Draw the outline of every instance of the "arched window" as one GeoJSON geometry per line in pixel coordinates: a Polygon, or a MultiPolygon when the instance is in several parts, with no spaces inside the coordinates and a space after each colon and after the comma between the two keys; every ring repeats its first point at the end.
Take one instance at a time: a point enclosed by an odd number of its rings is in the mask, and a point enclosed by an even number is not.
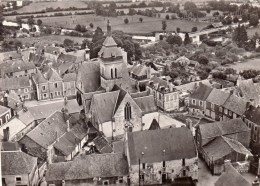
{"type": "Polygon", "coordinates": [[[113,69],[111,67],[111,79],[113,79],[113,69]]]}
{"type": "Polygon", "coordinates": [[[115,78],[117,78],[117,68],[115,68],[115,78]]]}
{"type": "Polygon", "coordinates": [[[8,114],[4,117],[6,118],[6,122],[8,122],[10,118],[9,114],[8,114]]]}
{"type": "Polygon", "coordinates": [[[131,107],[130,103],[127,103],[124,110],[125,114],[125,120],[129,121],[131,118],[131,107]]]}

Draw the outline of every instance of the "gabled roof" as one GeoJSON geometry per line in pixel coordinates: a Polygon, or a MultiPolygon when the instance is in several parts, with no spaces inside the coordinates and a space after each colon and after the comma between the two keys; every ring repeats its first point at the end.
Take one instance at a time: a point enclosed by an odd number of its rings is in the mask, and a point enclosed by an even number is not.
{"type": "Polygon", "coordinates": [[[39,70],[37,73],[36,71],[36,75],[35,73],[32,77],[35,83],[38,84],[47,83],[47,81],[43,75],[39,70]]]}
{"type": "Polygon", "coordinates": [[[19,151],[15,151],[7,152],[9,151],[3,152],[2,150],[1,155],[1,163],[2,175],[27,175],[32,172],[35,166],[37,166],[37,158],[30,156],[23,152],[19,151]]]}
{"type": "Polygon", "coordinates": [[[114,114],[114,112],[120,91],[112,91],[114,92],[109,92],[97,94],[94,95],[92,100],[91,107],[93,111],[96,115],[97,119],[102,123],[109,121],[111,121],[114,114]]]}
{"type": "Polygon", "coordinates": [[[125,97],[127,93],[125,90],[117,85],[115,85],[112,89],[112,91],[119,91],[119,93],[116,105],[114,112],[115,114],[117,110],[121,103],[125,97]]]}
{"type": "Polygon", "coordinates": [[[236,140],[228,138],[223,136],[220,136],[214,139],[214,140],[203,146],[203,149],[208,156],[212,158],[213,162],[214,161],[218,160],[228,155],[233,152],[236,152],[240,154],[246,155],[253,156],[249,150],[244,147],[241,143],[236,140]]]}
{"type": "Polygon", "coordinates": [[[17,114],[17,118],[26,125],[28,126],[28,125],[32,123],[35,119],[31,113],[32,112],[28,111],[28,108],[26,111],[24,110],[19,111],[17,114]]]}
{"type": "Polygon", "coordinates": [[[162,162],[163,160],[167,161],[176,160],[184,158],[190,159],[196,157],[197,155],[193,137],[191,132],[188,128],[184,127],[178,128],[171,128],[156,130],[148,130],[135,132],[131,132],[127,133],[127,144],[129,151],[129,159],[130,165],[137,165],[139,158],[142,158],[142,161],[146,163],[162,162]],[[164,149],[166,153],[162,153],[164,149]],[[142,156],[142,152],[144,153],[142,156]]]}
{"type": "Polygon", "coordinates": [[[58,60],[61,60],[65,62],[72,62],[72,63],[76,62],[77,58],[76,56],[68,54],[65,54],[61,53],[58,58],[58,60]]]}
{"type": "Polygon", "coordinates": [[[0,53],[0,61],[1,59],[0,63],[3,61],[10,60],[10,58],[15,59],[21,59],[22,58],[21,54],[16,51],[12,51],[8,52],[0,53]]]}
{"type": "Polygon", "coordinates": [[[49,81],[51,82],[62,81],[62,79],[58,73],[57,71],[52,68],[51,67],[47,73],[46,72],[45,78],[49,81]]]}
{"type": "Polygon", "coordinates": [[[160,129],[160,126],[157,120],[155,119],[153,119],[151,124],[149,128],[149,130],[155,130],[160,129]]]}
{"type": "Polygon", "coordinates": [[[221,106],[223,105],[230,95],[230,94],[221,90],[217,89],[214,88],[210,93],[207,99],[205,100],[207,101],[214,104],[221,106]]]}
{"type": "Polygon", "coordinates": [[[75,136],[76,137],[81,140],[85,137],[87,136],[88,132],[88,128],[85,127],[81,124],[78,123],[74,125],[70,131],[70,132],[74,134],[75,136]]]}
{"type": "Polygon", "coordinates": [[[148,71],[147,73],[149,67],[146,66],[142,64],[138,64],[136,65],[135,65],[129,69],[129,72],[132,73],[137,76],[142,76],[147,75],[148,71]]]}
{"type": "Polygon", "coordinates": [[[252,99],[257,103],[259,103],[259,98],[257,89],[255,85],[254,84],[252,79],[244,80],[239,80],[241,79],[237,80],[237,85],[241,93],[242,97],[243,97],[247,100],[250,101],[252,99]]]}
{"type": "Polygon", "coordinates": [[[2,143],[1,141],[1,149],[0,147],[1,151],[19,151],[20,149],[20,147],[18,143],[16,142],[3,141],[2,143]]]}
{"type": "Polygon", "coordinates": [[[6,78],[4,79],[0,78],[0,90],[4,91],[11,90],[16,90],[22,88],[27,88],[31,86],[30,82],[30,78],[27,76],[24,76],[20,77],[6,78]]]}
{"type": "Polygon", "coordinates": [[[45,57],[44,56],[32,53],[30,53],[29,56],[29,62],[31,62],[35,64],[37,66],[41,66],[41,64],[45,61],[45,57]]]}
{"type": "Polygon", "coordinates": [[[233,94],[226,100],[226,101],[223,106],[225,108],[232,111],[233,112],[237,114],[242,115],[244,114],[247,108],[247,101],[244,99],[233,94]]]}
{"type": "Polygon", "coordinates": [[[35,63],[29,62],[24,62],[24,61],[20,59],[15,59],[17,60],[9,60],[4,63],[0,64],[1,73],[3,74],[6,73],[11,73],[23,71],[27,70],[36,69],[35,65],[33,64],[35,63]]]}
{"type": "Polygon", "coordinates": [[[117,47],[117,45],[112,36],[108,36],[103,43],[103,45],[101,49],[98,54],[100,58],[101,58],[106,61],[103,62],[108,62],[113,61],[118,59],[122,59],[122,53],[121,48],[117,47]]]}
{"type": "Polygon", "coordinates": [[[92,179],[98,177],[104,178],[111,177],[125,176],[128,175],[128,166],[126,158],[120,153],[116,154],[112,153],[113,154],[104,154],[86,155],[82,155],[72,161],[66,162],[54,163],[49,165],[46,175],[46,181],[54,181],[69,180],[73,180],[92,179]]]}
{"type": "Polygon", "coordinates": [[[60,52],[60,48],[51,46],[45,46],[44,49],[45,54],[46,53],[58,55],[60,52]]]}
{"type": "Polygon", "coordinates": [[[202,139],[218,137],[219,136],[225,135],[242,132],[246,131],[250,131],[250,130],[242,120],[243,119],[238,118],[237,119],[233,119],[225,121],[209,123],[201,125],[199,125],[199,127],[201,134],[202,139]]]}
{"type": "Polygon", "coordinates": [[[10,109],[4,106],[0,105],[0,116],[10,110],[10,109]]]}
{"type": "Polygon", "coordinates": [[[108,38],[107,36],[104,42],[103,41],[103,46],[109,47],[113,46],[117,46],[117,44],[113,38],[112,36],[108,36],[108,38]]]}
{"type": "Polygon", "coordinates": [[[76,73],[68,73],[64,75],[63,78],[63,82],[67,82],[76,81],[76,73]]]}
{"type": "Polygon", "coordinates": [[[94,139],[93,140],[93,144],[94,142],[95,146],[100,153],[111,153],[113,150],[111,146],[106,138],[102,136],[98,136],[94,139]]]}
{"type": "Polygon", "coordinates": [[[251,105],[252,106],[249,106],[248,110],[246,110],[245,114],[244,114],[246,118],[247,119],[252,122],[258,125],[260,125],[260,107],[255,107],[251,105]]]}
{"type": "Polygon", "coordinates": [[[155,112],[157,112],[157,107],[155,103],[155,100],[153,95],[149,95],[149,96],[134,98],[134,100],[137,104],[144,114],[155,112]]]}
{"type": "Polygon", "coordinates": [[[60,137],[65,133],[67,132],[67,124],[64,117],[63,113],[57,111],[43,121],[33,129],[29,132],[26,135],[34,141],[41,146],[46,149],[52,144],[60,137]]]}
{"type": "Polygon", "coordinates": [[[231,163],[228,165],[224,165],[226,166],[225,170],[226,169],[217,180],[215,183],[215,186],[252,186],[252,184],[247,181],[232,165],[231,163]]]}
{"type": "Polygon", "coordinates": [[[199,100],[204,101],[206,100],[213,89],[210,87],[206,85],[202,84],[194,91],[194,92],[190,94],[190,98],[199,100]]]}
{"type": "Polygon", "coordinates": [[[4,125],[2,126],[0,131],[0,135],[4,136],[4,134],[3,129],[9,127],[9,138],[10,140],[14,140],[16,137],[16,135],[24,129],[26,128],[26,125],[19,120],[20,119],[14,118],[13,118],[4,125]]]}

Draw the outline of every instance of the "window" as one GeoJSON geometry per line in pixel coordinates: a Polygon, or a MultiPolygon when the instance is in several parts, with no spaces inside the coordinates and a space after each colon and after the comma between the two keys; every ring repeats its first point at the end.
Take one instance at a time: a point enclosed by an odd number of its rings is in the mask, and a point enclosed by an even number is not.
{"type": "Polygon", "coordinates": [[[257,135],[255,133],[253,139],[255,141],[257,141],[257,135]]]}
{"type": "Polygon", "coordinates": [[[124,109],[125,115],[125,120],[129,121],[131,118],[131,107],[130,103],[127,103],[125,107],[125,111],[124,109]]]}
{"type": "Polygon", "coordinates": [[[16,177],[16,182],[20,183],[22,181],[21,177],[16,177]]]}
{"type": "Polygon", "coordinates": [[[221,107],[219,107],[219,112],[222,112],[223,110],[223,108],[221,107]]]}
{"type": "Polygon", "coordinates": [[[54,83],[54,87],[57,88],[58,86],[58,84],[56,83],[54,83]]]}
{"type": "Polygon", "coordinates": [[[111,69],[111,79],[113,79],[113,69],[111,69]]]}
{"type": "Polygon", "coordinates": [[[5,117],[6,118],[6,122],[9,121],[10,117],[8,113],[5,117]]]}
{"type": "Polygon", "coordinates": [[[115,78],[117,78],[117,68],[115,68],[115,78]]]}
{"type": "Polygon", "coordinates": [[[251,128],[251,123],[247,124],[249,125],[249,128],[251,128]]]}
{"type": "Polygon", "coordinates": [[[103,183],[103,185],[109,185],[109,180],[104,180],[103,183]]]}
{"type": "Polygon", "coordinates": [[[203,102],[201,101],[199,102],[200,106],[203,106],[203,102]]]}
{"type": "Polygon", "coordinates": [[[228,110],[226,109],[224,109],[224,113],[227,114],[228,114],[228,110]]]}
{"type": "Polygon", "coordinates": [[[192,101],[193,106],[194,105],[196,105],[196,100],[194,98],[192,101]]]}
{"type": "Polygon", "coordinates": [[[142,163],[142,169],[145,169],[145,163],[142,163]]]}
{"type": "Polygon", "coordinates": [[[46,90],[46,86],[44,84],[42,87],[42,90],[46,90]]]}
{"type": "Polygon", "coordinates": [[[46,92],[44,95],[43,93],[43,98],[46,98],[47,96],[46,92]]]}
{"type": "Polygon", "coordinates": [[[140,180],[143,181],[144,181],[144,174],[141,173],[140,176],[140,180]]]}
{"type": "Polygon", "coordinates": [[[123,177],[119,177],[118,180],[119,183],[123,183],[123,177]]]}
{"type": "Polygon", "coordinates": [[[254,130],[257,131],[257,126],[256,127],[255,125],[254,130]]]}
{"type": "Polygon", "coordinates": [[[160,92],[159,95],[159,100],[163,99],[162,98],[160,92]]]}
{"type": "Polygon", "coordinates": [[[229,116],[232,116],[232,111],[229,111],[229,116]]]}
{"type": "Polygon", "coordinates": [[[28,88],[25,88],[24,91],[24,93],[28,93],[28,88]]]}
{"type": "Polygon", "coordinates": [[[185,166],[185,158],[183,158],[182,161],[182,166],[185,166]]]}
{"type": "Polygon", "coordinates": [[[163,168],[165,168],[165,161],[163,161],[163,168]]]}
{"type": "Polygon", "coordinates": [[[28,73],[28,70],[25,70],[25,73],[28,73]]]}
{"type": "Polygon", "coordinates": [[[214,110],[214,104],[212,102],[211,106],[211,110],[214,110]]]}
{"type": "Polygon", "coordinates": [[[0,126],[3,124],[2,121],[1,117],[0,120],[0,126]]]}

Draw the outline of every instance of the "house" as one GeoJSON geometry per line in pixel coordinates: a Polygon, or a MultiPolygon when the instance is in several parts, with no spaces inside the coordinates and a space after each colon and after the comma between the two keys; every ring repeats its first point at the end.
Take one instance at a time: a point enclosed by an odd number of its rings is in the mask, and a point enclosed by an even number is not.
{"type": "Polygon", "coordinates": [[[184,126],[180,128],[175,128],[155,130],[149,130],[133,132],[128,132],[126,135],[126,153],[129,169],[129,178],[131,184],[136,185],[139,183],[147,185],[154,184],[161,184],[168,183],[172,181],[178,177],[190,177],[195,180],[197,179],[198,167],[197,163],[198,159],[195,144],[193,140],[192,134],[190,130],[184,126]]]}
{"type": "Polygon", "coordinates": [[[206,106],[205,115],[208,117],[218,121],[222,118],[222,113],[223,111],[219,108],[222,107],[230,95],[230,93],[225,92],[219,89],[215,89],[215,87],[210,93],[207,98],[206,101],[206,106]]]}
{"type": "Polygon", "coordinates": [[[76,55],[75,57],[74,55],[61,53],[57,59],[57,62],[60,63],[75,63],[77,59],[76,55]]]}
{"type": "Polygon", "coordinates": [[[112,147],[108,141],[104,136],[97,136],[97,137],[92,140],[94,141],[92,141],[97,151],[102,154],[107,153],[112,153],[113,150],[112,147]]]}
{"type": "Polygon", "coordinates": [[[37,163],[37,158],[20,151],[1,151],[1,160],[2,178],[2,182],[3,186],[14,185],[24,185],[28,186],[33,185],[37,185],[39,180],[38,170],[37,163]]]}
{"type": "Polygon", "coordinates": [[[73,160],[74,161],[56,163],[50,164],[46,173],[46,180],[49,185],[57,186],[62,184],[79,186],[84,185],[107,185],[112,184],[127,185],[128,167],[127,161],[124,155],[112,153],[110,154],[81,155],[73,160]]]}
{"type": "Polygon", "coordinates": [[[150,65],[148,68],[146,65],[140,64],[136,64],[132,66],[129,70],[129,74],[130,78],[134,80],[135,81],[136,81],[137,86],[139,86],[143,85],[144,87],[143,89],[145,90],[145,85],[149,80],[151,77],[151,70],[152,72],[150,65]]]}
{"type": "Polygon", "coordinates": [[[11,110],[10,108],[0,105],[0,126],[2,126],[9,122],[13,115],[12,116],[11,110]]]}
{"type": "Polygon", "coordinates": [[[0,63],[2,63],[6,61],[11,60],[21,59],[22,57],[20,53],[16,51],[9,51],[11,52],[6,52],[0,53],[0,59],[1,59],[0,63]]]}
{"type": "Polygon", "coordinates": [[[4,78],[5,79],[0,78],[0,91],[5,92],[12,91],[21,96],[22,100],[31,100],[35,97],[32,83],[31,79],[27,76],[22,76],[24,77],[20,77],[4,78]]]}
{"type": "Polygon", "coordinates": [[[35,63],[27,62],[26,62],[21,59],[16,59],[14,60],[7,60],[3,63],[0,64],[1,73],[1,77],[4,78],[9,77],[18,77],[27,76],[31,77],[32,75],[36,73],[36,68],[34,64],[35,63]]]}
{"type": "Polygon", "coordinates": [[[14,92],[11,91],[11,92],[0,93],[0,105],[2,105],[3,106],[11,109],[11,116],[10,118],[17,114],[17,112],[18,112],[23,109],[23,101],[22,101],[20,96],[19,96],[14,92]]]}
{"type": "Polygon", "coordinates": [[[34,63],[35,66],[37,67],[41,67],[43,63],[44,63],[46,59],[43,55],[32,53],[30,53],[29,56],[29,62],[34,63]]]}
{"type": "Polygon", "coordinates": [[[44,47],[41,52],[43,53],[45,58],[53,62],[57,62],[58,58],[61,53],[65,53],[65,49],[60,47],[50,46],[44,46],[44,47]]]}
{"type": "Polygon", "coordinates": [[[200,84],[200,85],[195,91],[190,94],[189,99],[189,112],[193,114],[199,115],[203,115],[205,114],[206,106],[206,100],[211,92],[212,90],[212,88],[206,85],[202,84],[200,84]]]}
{"type": "Polygon", "coordinates": [[[156,103],[157,107],[165,111],[169,111],[178,110],[179,108],[179,95],[178,91],[175,90],[174,85],[166,80],[164,80],[158,77],[152,77],[148,84],[146,88],[149,93],[150,94],[154,96],[156,103]]]}
{"type": "Polygon", "coordinates": [[[249,160],[252,156],[251,152],[247,148],[249,147],[250,139],[250,130],[243,121],[239,118],[233,119],[225,121],[209,123],[205,124],[198,125],[196,131],[196,135],[195,137],[199,154],[201,155],[212,172],[214,174],[219,174],[223,172],[224,164],[224,160],[227,158],[231,160],[231,162],[239,162],[249,164],[249,160]]]}
{"type": "Polygon", "coordinates": [[[42,74],[39,70],[32,78],[36,92],[37,95],[36,96],[37,100],[45,100],[58,99],[63,98],[63,84],[62,79],[57,72],[57,71],[52,68],[51,68],[44,74],[42,74]]]}
{"type": "Polygon", "coordinates": [[[72,98],[76,98],[76,73],[68,73],[63,76],[63,93],[64,97],[72,98]]]}

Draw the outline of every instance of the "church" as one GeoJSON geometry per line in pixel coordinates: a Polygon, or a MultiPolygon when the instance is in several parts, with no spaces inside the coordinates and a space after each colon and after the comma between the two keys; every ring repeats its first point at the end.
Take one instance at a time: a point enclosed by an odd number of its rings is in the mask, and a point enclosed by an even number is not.
{"type": "Polygon", "coordinates": [[[108,24],[108,33],[101,49],[98,54],[99,58],[81,63],[78,69],[77,80],[76,84],[78,91],[78,102],[82,104],[87,118],[91,120],[93,125],[107,137],[118,137],[123,136],[125,132],[138,131],[148,129],[153,119],[158,119],[159,115],[153,95],[150,95],[146,92],[139,92],[135,82],[129,77],[129,73],[127,67],[127,53],[121,48],[117,44],[111,35],[111,28],[108,24]]]}

